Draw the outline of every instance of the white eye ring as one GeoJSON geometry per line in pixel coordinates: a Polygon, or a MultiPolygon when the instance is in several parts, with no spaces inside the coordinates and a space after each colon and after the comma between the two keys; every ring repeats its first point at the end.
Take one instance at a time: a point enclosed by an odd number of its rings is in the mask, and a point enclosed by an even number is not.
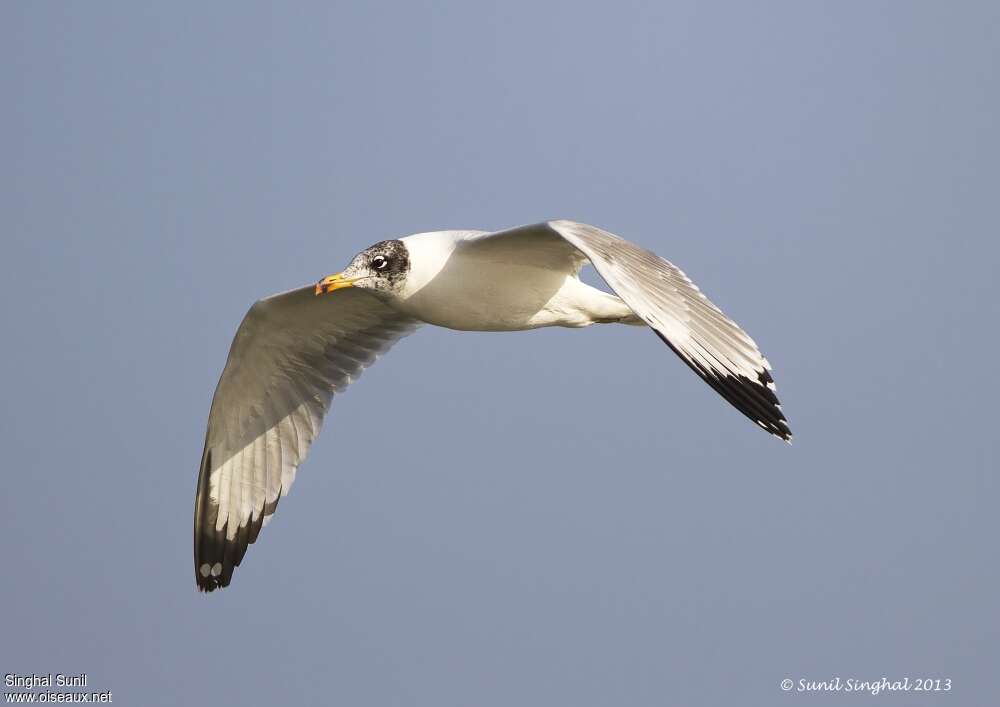
{"type": "Polygon", "coordinates": [[[384,269],[387,265],[388,261],[386,257],[381,255],[376,255],[372,260],[372,267],[378,270],[384,269]]]}

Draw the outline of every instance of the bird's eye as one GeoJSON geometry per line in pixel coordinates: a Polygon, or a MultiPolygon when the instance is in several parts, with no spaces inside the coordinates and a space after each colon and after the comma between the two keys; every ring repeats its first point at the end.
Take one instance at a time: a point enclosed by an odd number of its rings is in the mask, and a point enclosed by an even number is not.
{"type": "Polygon", "coordinates": [[[372,259],[371,264],[372,267],[377,270],[381,270],[385,268],[388,264],[388,260],[385,256],[381,255],[377,255],[372,259]]]}

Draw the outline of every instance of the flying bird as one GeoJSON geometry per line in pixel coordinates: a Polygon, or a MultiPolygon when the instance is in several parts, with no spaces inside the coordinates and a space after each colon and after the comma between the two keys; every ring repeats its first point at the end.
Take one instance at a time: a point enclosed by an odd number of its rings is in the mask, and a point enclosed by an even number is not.
{"type": "Polygon", "coordinates": [[[425,323],[457,330],[478,331],[517,331],[549,326],[584,327],[605,322],[649,327],[672,351],[733,406],[770,434],[789,442],[792,436],[777,399],[769,364],[751,338],[701,293],[679,268],[651,252],[594,226],[561,219],[492,233],[477,231],[439,231],[378,242],[355,256],[345,270],[311,285],[256,301],[245,316],[235,336],[211,406],[196,493],[194,521],[194,567],[197,586],[206,592],[229,585],[234,571],[290,487],[336,393],[341,392],[394,343],[425,323]],[[591,287],[578,278],[582,266],[589,261],[615,294],[591,287]]]}

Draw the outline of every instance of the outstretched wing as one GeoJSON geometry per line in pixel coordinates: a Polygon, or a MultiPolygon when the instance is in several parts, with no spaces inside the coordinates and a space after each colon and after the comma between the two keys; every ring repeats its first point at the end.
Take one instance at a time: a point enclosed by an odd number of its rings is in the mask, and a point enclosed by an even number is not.
{"type": "Polygon", "coordinates": [[[780,407],[768,362],[750,336],[716,307],[682,271],[668,261],[632,243],[596,227],[571,221],[559,220],[522,227],[474,238],[472,242],[508,241],[531,252],[551,253],[555,244],[563,243],[569,258],[565,269],[573,273],[572,257],[588,259],[611,288],[688,366],[737,409],[771,434],[790,442],[792,435],[780,407]]]}
{"type": "Polygon", "coordinates": [[[312,441],[316,438],[333,395],[345,389],[377,357],[418,326],[417,320],[401,315],[370,294],[360,290],[346,289],[317,298],[312,287],[306,287],[260,300],[246,314],[236,334],[211,407],[195,502],[194,529],[194,569],[198,587],[206,592],[228,585],[247,548],[275,511],[279,499],[287,493],[312,441]]]}

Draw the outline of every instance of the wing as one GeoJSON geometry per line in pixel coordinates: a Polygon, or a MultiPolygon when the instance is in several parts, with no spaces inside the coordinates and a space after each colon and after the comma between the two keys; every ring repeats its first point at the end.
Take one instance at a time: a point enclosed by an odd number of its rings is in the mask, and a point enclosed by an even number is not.
{"type": "Polygon", "coordinates": [[[502,242],[529,250],[531,257],[543,252],[546,261],[559,262],[552,254],[554,244],[561,242],[567,252],[565,270],[577,272],[573,258],[588,259],[611,288],[688,366],[737,409],[771,434],[790,442],[791,433],[780,407],[768,362],[752,339],[705,296],[676,266],[655,254],[599,228],[571,221],[558,220],[472,238],[470,242],[489,247],[490,240],[497,246],[502,242]]]}
{"type": "Polygon", "coordinates": [[[287,493],[312,441],[316,438],[333,395],[345,389],[375,359],[420,324],[417,320],[401,315],[370,294],[359,290],[346,289],[317,298],[311,286],[259,300],[248,312],[237,331],[211,406],[195,501],[194,532],[195,577],[199,588],[207,592],[228,585],[247,548],[275,511],[279,499],[287,493]]]}

